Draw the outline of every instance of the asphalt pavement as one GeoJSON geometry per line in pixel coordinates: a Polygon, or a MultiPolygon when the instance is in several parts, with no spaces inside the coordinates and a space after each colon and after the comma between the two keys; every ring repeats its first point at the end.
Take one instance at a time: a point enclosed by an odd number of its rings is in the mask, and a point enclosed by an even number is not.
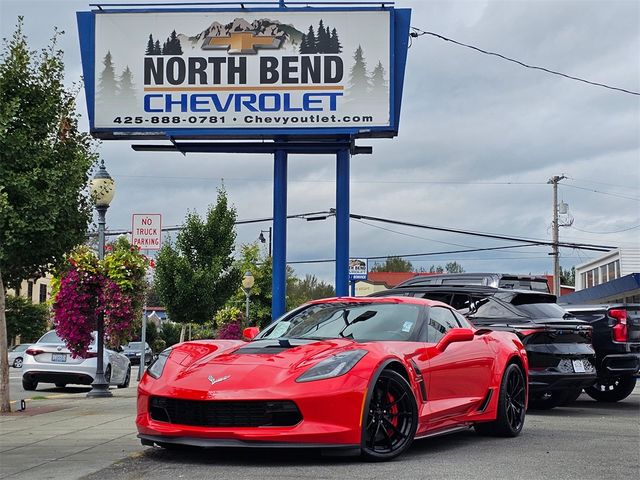
{"type": "Polygon", "coordinates": [[[113,398],[86,399],[86,389],[73,389],[29,392],[34,399],[28,400],[24,411],[0,417],[0,479],[115,480],[152,479],[156,480],[197,479],[341,479],[411,479],[426,478],[487,480],[504,479],[537,479],[624,480],[638,477],[640,469],[640,386],[624,401],[614,404],[596,403],[583,394],[574,405],[544,412],[528,413],[523,433],[515,439],[482,438],[471,431],[418,441],[395,462],[367,464],[356,458],[339,458],[323,457],[316,451],[222,449],[176,452],[141,446],[136,436],[135,419],[136,381],[127,389],[111,389],[113,398]]]}

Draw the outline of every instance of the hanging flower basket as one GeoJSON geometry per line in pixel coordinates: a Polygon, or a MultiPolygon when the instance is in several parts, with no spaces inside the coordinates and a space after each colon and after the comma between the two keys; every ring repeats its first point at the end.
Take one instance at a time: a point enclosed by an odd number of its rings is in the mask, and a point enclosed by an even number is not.
{"type": "Polygon", "coordinates": [[[92,332],[96,330],[99,315],[104,315],[105,345],[115,347],[127,342],[132,336],[135,322],[141,318],[142,312],[144,293],[146,287],[145,274],[150,262],[146,256],[142,255],[139,248],[130,245],[126,238],[120,238],[106,248],[107,254],[101,262],[88,246],[79,246],[70,253],[62,270],[53,279],[53,303],[54,323],[57,334],[63,339],[74,357],[85,356],[90,347],[92,339],[92,332]]]}

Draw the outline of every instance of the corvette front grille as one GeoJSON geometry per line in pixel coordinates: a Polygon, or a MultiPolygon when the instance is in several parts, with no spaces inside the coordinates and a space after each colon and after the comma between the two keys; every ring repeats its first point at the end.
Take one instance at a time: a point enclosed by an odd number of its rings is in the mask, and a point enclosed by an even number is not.
{"type": "Polygon", "coordinates": [[[212,427],[271,427],[293,426],[302,421],[302,415],[294,402],[290,401],[208,401],[186,400],[163,397],[150,397],[149,410],[151,418],[156,421],[193,426],[212,427]]]}

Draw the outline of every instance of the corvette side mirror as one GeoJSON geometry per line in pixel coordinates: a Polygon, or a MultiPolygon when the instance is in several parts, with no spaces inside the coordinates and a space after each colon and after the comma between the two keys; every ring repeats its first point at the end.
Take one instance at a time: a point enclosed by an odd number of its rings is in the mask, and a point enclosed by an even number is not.
{"type": "Polygon", "coordinates": [[[447,332],[443,338],[437,343],[436,347],[439,351],[443,351],[447,348],[449,344],[453,343],[471,341],[474,337],[474,333],[472,329],[466,328],[453,328],[447,332]]]}
{"type": "Polygon", "coordinates": [[[259,328],[257,327],[248,327],[243,330],[243,337],[247,339],[247,340],[251,340],[257,336],[259,332],[259,328]]]}

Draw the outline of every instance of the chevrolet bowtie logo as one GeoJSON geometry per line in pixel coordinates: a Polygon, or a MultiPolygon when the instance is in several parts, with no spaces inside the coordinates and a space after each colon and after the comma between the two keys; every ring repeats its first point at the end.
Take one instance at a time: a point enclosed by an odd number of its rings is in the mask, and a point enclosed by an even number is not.
{"type": "Polygon", "coordinates": [[[245,31],[243,32],[233,32],[228,36],[220,36],[206,37],[202,46],[202,50],[219,49],[227,49],[229,54],[256,54],[258,48],[263,49],[279,49],[284,39],[282,37],[264,36],[257,36],[250,32],[245,31]]]}

